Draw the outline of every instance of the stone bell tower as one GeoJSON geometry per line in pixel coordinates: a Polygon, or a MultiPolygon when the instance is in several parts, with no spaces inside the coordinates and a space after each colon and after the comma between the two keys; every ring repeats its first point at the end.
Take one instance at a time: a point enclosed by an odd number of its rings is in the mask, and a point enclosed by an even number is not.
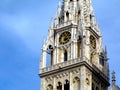
{"type": "Polygon", "coordinates": [[[40,62],[40,70],[39,75],[41,78],[41,90],[107,90],[107,89],[109,85],[109,68],[107,60],[107,53],[106,49],[103,48],[102,43],[102,38],[100,32],[100,30],[96,22],[92,5],[91,0],[63,0],[62,3],[59,2],[57,14],[53,21],[52,20],[51,26],[49,29],[48,35],[46,40],[44,41],[42,51],[40,62]]]}

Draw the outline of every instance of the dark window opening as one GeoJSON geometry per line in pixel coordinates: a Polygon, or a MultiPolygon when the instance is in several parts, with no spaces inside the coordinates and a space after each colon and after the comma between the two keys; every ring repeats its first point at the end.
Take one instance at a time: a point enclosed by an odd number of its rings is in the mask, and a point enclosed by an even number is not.
{"type": "Polygon", "coordinates": [[[59,17],[59,25],[61,23],[61,19],[59,17]]]}
{"type": "Polygon", "coordinates": [[[96,86],[96,90],[99,90],[98,86],[97,88],[96,86]]]}
{"type": "Polygon", "coordinates": [[[64,90],[70,90],[69,87],[69,81],[67,79],[66,82],[64,85],[64,90]]]}
{"type": "Polygon", "coordinates": [[[53,86],[50,84],[49,83],[47,90],[53,90],[53,86]]]}
{"type": "Polygon", "coordinates": [[[81,42],[82,38],[79,34],[77,41],[81,42]]]}
{"type": "Polygon", "coordinates": [[[77,17],[79,21],[80,19],[80,9],[78,12],[78,16],[77,17]]]}
{"type": "Polygon", "coordinates": [[[68,57],[67,56],[67,51],[65,49],[64,56],[64,61],[67,61],[68,57]]]}
{"type": "Polygon", "coordinates": [[[62,86],[61,82],[58,82],[57,90],[62,90],[62,86]]]}
{"type": "Polygon", "coordinates": [[[53,65],[53,49],[52,45],[49,45],[47,49],[47,55],[46,59],[47,57],[46,66],[48,67],[52,65],[53,65]]]}
{"type": "Polygon", "coordinates": [[[66,12],[66,16],[68,22],[69,19],[69,12],[66,12]]]}
{"type": "Polygon", "coordinates": [[[94,90],[94,84],[92,82],[92,90],[94,90]]]}
{"type": "Polygon", "coordinates": [[[64,16],[62,16],[61,19],[62,19],[61,23],[64,23],[64,16]]]}
{"type": "Polygon", "coordinates": [[[100,58],[100,63],[103,67],[104,65],[104,57],[102,55],[100,58]]]}
{"type": "Polygon", "coordinates": [[[92,19],[93,18],[91,14],[90,16],[90,23],[93,24],[92,19]]]}
{"type": "Polygon", "coordinates": [[[53,65],[53,51],[51,51],[51,65],[53,65]]]}

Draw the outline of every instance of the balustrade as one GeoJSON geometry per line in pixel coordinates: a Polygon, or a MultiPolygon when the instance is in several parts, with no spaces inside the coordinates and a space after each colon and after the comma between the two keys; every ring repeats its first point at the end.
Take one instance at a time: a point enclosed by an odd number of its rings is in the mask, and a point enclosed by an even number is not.
{"type": "Polygon", "coordinates": [[[85,57],[82,57],[78,58],[70,60],[60,63],[47,67],[43,68],[40,69],[40,74],[48,72],[59,69],[60,68],[62,68],[72,65],[83,62],[83,61],[87,62],[90,66],[94,68],[97,73],[98,73],[108,81],[109,79],[106,75],[101,72],[95,65],[91,63],[89,59],[85,57]]]}
{"type": "Polygon", "coordinates": [[[85,61],[90,64],[90,61],[85,57],[80,57],[82,58],[78,58],[70,60],[60,63],[47,67],[40,69],[40,74],[43,73],[47,72],[58,69],[62,67],[70,66],[71,65],[79,63],[83,61],[85,61]]]}

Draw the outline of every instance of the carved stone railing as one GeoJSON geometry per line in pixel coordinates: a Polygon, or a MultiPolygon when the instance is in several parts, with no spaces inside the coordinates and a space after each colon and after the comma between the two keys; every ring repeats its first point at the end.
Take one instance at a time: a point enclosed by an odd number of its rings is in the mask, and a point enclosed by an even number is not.
{"type": "Polygon", "coordinates": [[[58,69],[62,67],[62,68],[68,66],[79,63],[83,61],[85,61],[91,65],[92,65],[89,60],[85,57],[80,57],[82,58],[78,58],[70,60],[60,63],[47,67],[40,69],[40,74],[54,70],[58,69]]]}
{"type": "Polygon", "coordinates": [[[89,64],[89,66],[93,68],[92,71],[94,68],[94,72],[95,71],[106,80],[109,81],[109,77],[107,76],[102,72],[97,68],[99,67],[97,67],[93,64],[92,64],[88,58],[84,57],[79,57],[81,58],[78,58],[70,60],[60,63],[47,67],[40,69],[40,74],[41,74],[53,71],[54,70],[55,70],[66,67],[72,65],[80,63],[84,61],[88,64],[89,64]]]}

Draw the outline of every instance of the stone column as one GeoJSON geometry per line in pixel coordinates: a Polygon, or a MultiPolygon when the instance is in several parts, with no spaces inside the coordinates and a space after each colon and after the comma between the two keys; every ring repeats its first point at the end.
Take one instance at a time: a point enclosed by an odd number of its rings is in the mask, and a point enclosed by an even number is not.
{"type": "Polygon", "coordinates": [[[40,87],[41,85],[40,90],[43,90],[43,79],[41,77],[41,83],[40,87]]]}
{"type": "Polygon", "coordinates": [[[64,90],[64,80],[62,83],[62,90],[64,90]]]}
{"type": "Polygon", "coordinates": [[[75,42],[73,42],[73,57],[75,60],[76,56],[75,58],[76,54],[75,47],[75,42]]]}
{"type": "Polygon", "coordinates": [[[44,78],[42,79],[41,80],[41,90],[46,90],[46,82],[44,78]]]}
{"type": "Polygon", "coordinates": [[[43,68],[43,55],[41,55],[40,60],[40,69],[43,68]]]}
{"type": "Polygon", "coordinates": [[[42,68],[46,67],[46,50],[43,50],[42,55],[42,68]]]}
{"type": "Polygon", "coordinates": [[[70,90],[73,90],[73,85],[72,87],[73,84],[73,82],[72,78],[73,80],[72,76],[72,72],[70,72],[70,79],[69,77],[70,83],[70,90]]]}
{"type": "MultiPolygon", "coordinates": [[[[90,84],[89,87],[90,85],[90,90],[92,90],[92,72],[90,75],[90,81],[89,79],[90,84]]],[[[101,89],[100,88],[100,90],[101,90],[101,89]]]]}
{"type": "Polygon", "coordinates": [[[85,66],[81,67],[81,72],[79,73],[81,73],[80,77],[81,75],[80,84],[81,88],[79,89],[83,90],[86,90],[86,86],[85,79],[86,75],[85,71],[85,67],[83,67],[85,66]]]}
{"type": "Polygon", "coordinates": [[[54,77],[53,80],[53,90],[58,90],[56,88],[57,86],[56,77],[54,77]]]}
{"type": "Polygon", "coordinates": [[[59,58],[58,57],[59,53],[58,48],[59,39],[59,35],[57,34],[55,38],[55,42],[56,50],[55,48],[56,52],[55,57],[56,65],[59,61],[58,60],[59,58]]]}
{"type": "Polygon", "coordinates": [[[71,59],[74,59],[74,32],[72,27],[71,29],[71,42],[72,40],[71,47],[71,59]]]}
{"type": "Polygon", "coordinates": [[[53,64],[56,64],[57,63],[56,59],[57,53],[57,48],[55,46],[53,57],[53,64]]]}

